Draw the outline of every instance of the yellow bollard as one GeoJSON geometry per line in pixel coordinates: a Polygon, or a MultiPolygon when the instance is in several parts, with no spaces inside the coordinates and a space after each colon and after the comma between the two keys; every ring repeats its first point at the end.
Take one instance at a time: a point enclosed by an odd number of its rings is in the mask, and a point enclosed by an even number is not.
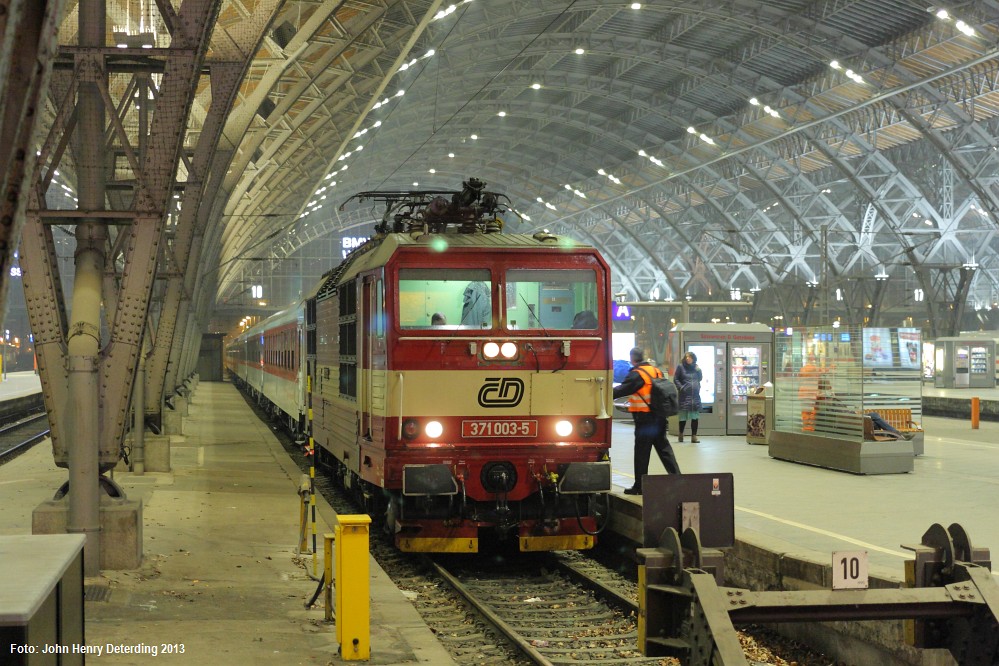
{"type": "Polygon", "coordinates": [[[338,515],[334,529],[335,549],[335,588],[336,628],[341,657],[345,660],[368,660],[370,656],[370,595],[369,572],[369,528],[371,520],[368,515],[338,515]]]}
{"type": "Polygon", "coordinates": [[[980,401],[979,397],[971,397],[971,425],[972,429],[979,429],[980,405],[980,401]]]}

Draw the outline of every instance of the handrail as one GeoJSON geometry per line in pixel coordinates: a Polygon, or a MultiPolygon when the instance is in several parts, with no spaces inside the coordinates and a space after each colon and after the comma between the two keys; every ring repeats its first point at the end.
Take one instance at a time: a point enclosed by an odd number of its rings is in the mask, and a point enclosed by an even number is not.
{"type": "Polygon", "coordinates": [[[398,441],[402,439],[403,406],[404,384],[404,376],[402,372],[397,372],[398,388],[398,395],[399,411],[398,416],[397,437],[398,441]]]}

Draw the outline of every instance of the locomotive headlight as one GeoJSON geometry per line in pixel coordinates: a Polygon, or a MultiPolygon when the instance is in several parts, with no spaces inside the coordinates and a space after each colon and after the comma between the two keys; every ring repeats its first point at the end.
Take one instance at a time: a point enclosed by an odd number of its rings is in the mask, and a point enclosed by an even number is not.
{"type": "Polygon", "coordinates": [[[402,433],[404,438],[412,440],[418,435],[419,428],[416,420],[412,419],[406,419],[402,425],[402,433]]]}
{"type": "Polygon", "coordinates": [[[573,427],[571,422],[564,420],[556,422],[555,429],[557,435],[561,437],[567,437],[573,433],[573,427]]]}
{"type": "Polygon", "coordinates": [[[592,437],[596,431],[596,423],[594,419],[586,418],[580,422],[579,429],[579,433],[582,437],[587,438],[592,437]]]}
{"type": "Polygon", "coordinates": [[[483,345],[483,353],[484,357],[491,359],[496,357],[499,353],[500,349],[498,344],[494,342],[488,342],[483,345]]]}
{"type": "Polygon", "coordinates": [[[508,359],[512,359],[517,355],[518,351],[517,345],[512,342],[506,342],[501,345],[500,352],[504,358],[508,359]]]}
{"type": "Polygon", "coordinates": [[[425,427],[425,432],[428,437],[432,439],[437,439],[442,435],[443,431],[443,426],[440,422],[434,421],[430,421],[425,427]]]}

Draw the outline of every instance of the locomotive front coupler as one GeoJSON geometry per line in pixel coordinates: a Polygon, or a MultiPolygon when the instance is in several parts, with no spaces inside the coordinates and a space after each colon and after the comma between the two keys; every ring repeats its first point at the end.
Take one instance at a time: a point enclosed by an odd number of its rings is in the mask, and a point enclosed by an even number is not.
{"type": "Polygon", "coordinates": [[[455,501],[455,495],[449,496],[448,501],[448,517],[444,520],[444,524],[450,526],[460,525],[465,519],[476,520],[475,514],[469,516],[465,481],[463,475],[456,471],[454,477],[458,485],[459,490],[457,504],[455,501]]]}

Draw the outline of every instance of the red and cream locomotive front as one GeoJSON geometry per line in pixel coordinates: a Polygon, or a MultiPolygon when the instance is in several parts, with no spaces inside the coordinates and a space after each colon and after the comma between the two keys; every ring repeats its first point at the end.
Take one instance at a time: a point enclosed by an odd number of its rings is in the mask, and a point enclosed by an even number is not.
{"type": "Polygon", "coordinates": [[[594,251],[580,247],[546,246],[544,237],[502,237],[510,246],[484,243],[481,236],[450,237],[447,251],[417,242],[399,250],[385,268],[386,293],[384,307],[386,337],[384,387],[385,419],[383,485],[391,496],[388,518],[396,522],[396,543],[404,550],[477,550],[480,529],[491,528],[502,535],[516,530],[522,551],[591,548],[597,526],[593,514],[594,497],[611,489],[609,464],[611,369],[607,293],[607,267],[594,251]]]}

